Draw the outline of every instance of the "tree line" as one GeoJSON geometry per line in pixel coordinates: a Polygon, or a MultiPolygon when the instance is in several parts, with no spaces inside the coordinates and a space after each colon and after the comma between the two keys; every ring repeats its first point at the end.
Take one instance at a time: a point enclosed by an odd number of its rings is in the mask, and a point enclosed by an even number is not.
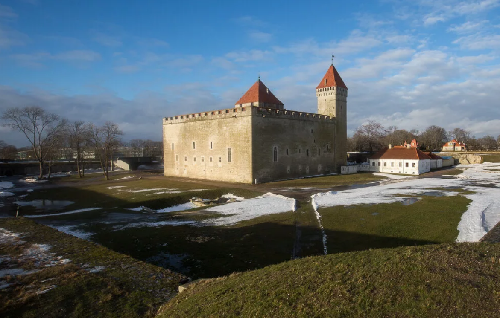
{"type": "MultiPolygon", "coordinates": [[[[67,157],[74,159],[76,164],[79,177],[84,177],[85,171],[85,162],[91,157],[99,160],[105,180],[109,180],[109,170],[114,154],[120,145],[125,145],[120,138],[124,134],[115,123],[108,121],[101,126],[88,122],[80,121],[71,122],[55,114],[47,112],[42,108],[35,106],[21,108],[17,107],[8,109],[2,114],[3,125],[22,133],[30,143],[29,150],[39,163],[39,178],[43,178],[44,167],[48,167],[48,173],[49,179],[52,163],[61,157],[61,149],[71,152],[67,157]]],[[[148,140],[135,139],[130,142],[131,147],[143,155],[151,153],[153,148],[158,147],[159,143],[148,140]]],[[[17,148],[0,140],[0,159],[5,158],[12,159],[13,152],[17,152],[17,148]]]]}
{"type": "Polygon", "coordinates": [[[419,143],[420,149],[428,151],[440,151],[445,143],[454,139],[458,141],[466,144],[467,150],[474,151],[490,151],[500,149],[500,134],[496,138],[490,135],[479,138],[471,135],[471,132],[461,128],[457,128],[447,131],[444,128],[434,125],[427,127],[424,131],[399,129],[397,126],[390,126],[386,128],[379,123],[373,120],[357,128],[353,136],[348,139],[347,143],[348,147],[348,151],[373,152],[386,147],[390,144],[394,146],[404,144],[405,141],[409,143],[412,139],[416,139],[419,143]]]}

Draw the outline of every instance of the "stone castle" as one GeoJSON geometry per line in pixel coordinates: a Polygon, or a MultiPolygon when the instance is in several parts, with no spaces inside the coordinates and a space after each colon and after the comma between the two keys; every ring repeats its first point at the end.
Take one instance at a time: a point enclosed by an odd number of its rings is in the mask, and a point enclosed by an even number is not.
{"type": "Polygon", "coordinates": [[[233,182],[251,183],[255,184],[274,180],[289,179],[325,174],[340,171],[340,166],[346,164],[347,118],[347,101],[348,89],[332,64],[317,87],[318,113],[307,113],[285,109],[283,103],[259,79],[241,98],[233,108],[163,118],[164,166],[164,175],[233,182]]]}

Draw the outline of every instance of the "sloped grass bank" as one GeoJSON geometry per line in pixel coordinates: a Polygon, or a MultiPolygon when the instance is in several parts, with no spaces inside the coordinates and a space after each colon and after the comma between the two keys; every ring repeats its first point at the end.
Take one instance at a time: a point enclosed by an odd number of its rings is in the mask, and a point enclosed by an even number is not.
{"type": "MultiPolygon", "coordinates": [[[[176,294],[178,285],[187,278],[183,275],[140,261],[128,256],[114,252],[102,246],[73,237],[27,219],[20,218],[16,219],[0,219],[0,227],[9,231],[22,234],[22,244],[0,244],[0,253],[4,259],[17,259],[24,248],[36,244],[50,244],[50,252],[65,259],[72,260],[68,263],[49,267],[37,268],[36,262],[18,262],[17,266],[25,270],[39,270],[23,276],[7,276],[6,281],[12,285],[0,291],[0,316],[5,317],[150,317],[155,315],[159,306],[176,294]]],[[[0,269],[5,269],[6,263],[1,262],[0,269]]]]}
{"type": "Polygon", "coordinates": [[[446,244],[373,250],[312,257],[291,261],[249,272],[234,274],[227,277],[200,282],[193,285],[164,306],[159,317],[366,317],[497,317],[500,310],[500,244],[477,243],[463,244],[446,244]]]}

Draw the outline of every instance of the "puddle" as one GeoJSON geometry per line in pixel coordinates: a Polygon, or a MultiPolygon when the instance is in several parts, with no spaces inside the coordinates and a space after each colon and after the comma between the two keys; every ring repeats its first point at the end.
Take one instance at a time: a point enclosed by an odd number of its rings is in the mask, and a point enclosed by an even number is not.
{"type": "Polygon", "coordinates": [[[410,205],[420,200],[419,199],[419,198],[414,197],[410,197],[408,198],[403,198],[402,203],[404,205],[410,205]]]}
{"type": "Polygon", "coordinates": [[[40,210],[55,210],[63,208],[74,203],[73,201],[57,200],[52,200],[40,199],[42,200],[24,201],[19,201],[13,202],[16,204],[20,206],[32,206],[40,210]]]}

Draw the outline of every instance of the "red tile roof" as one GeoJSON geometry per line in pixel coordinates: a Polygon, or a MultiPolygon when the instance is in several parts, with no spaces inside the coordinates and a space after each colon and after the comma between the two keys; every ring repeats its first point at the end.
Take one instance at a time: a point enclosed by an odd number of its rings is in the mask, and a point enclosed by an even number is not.
{"type": "Polygon", "coordinates": [[[465,143],[460,142],[455,139],[453,139],[453,140],[446,143],[445,143],[444,147],[450,146],[454,145],[461,146],[465,147],[466,146],[465,143]]]}
{"type": "Polygon", "coordinates": [[[392,149],[386,148],[376,153],[368,159],[401,159],[416,160],[431,159],[430,157],[418,149],[416,148],[394,147],[392,149]]]}
{"type": "Polygon", "coordinates": [[[347,89],[347,87],[343,81],[339,74],[335,68],[332,64],[319,84],[316,88],[316,89],[328,87],[341,87],[347,89]]]}
{"type": "Polygon", "coordinates": [[[237,104],[243,104],[255,102],[270,104],[283,105],[283,103],[278,99],[273,94],[260,80],[254,83],[252,87],[235,103],[237,104]]]}

